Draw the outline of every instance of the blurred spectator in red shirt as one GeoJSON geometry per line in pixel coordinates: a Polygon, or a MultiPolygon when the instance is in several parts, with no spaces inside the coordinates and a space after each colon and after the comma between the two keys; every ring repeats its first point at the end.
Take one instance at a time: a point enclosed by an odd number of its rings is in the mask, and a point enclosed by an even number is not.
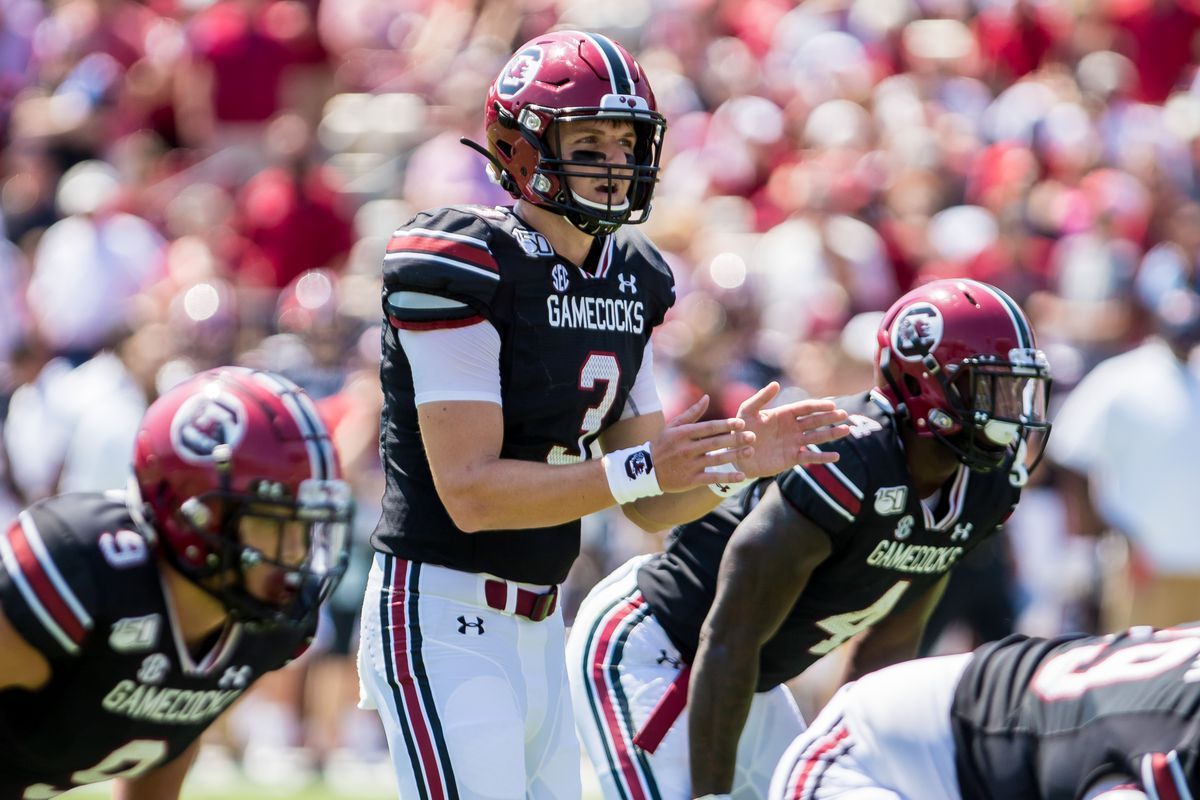
{"type": "Polygon", "coordinates": [[[1181,79],[1192,60],[1195,37],[1200,28],[1200,14],[1192,3],[1181,0],[1111,0],[1109,12],[1113,23],[1125,34],[1118,39],[1118,49],[1133,60],[1139,79],[1139,99],[1151,103],[1163,103],[1181,79]]]}
{"type": "Polygon", "coordinates": [[[994,79],[1005,85],[1039,68],[1062,40],[1069,24],[1055,4],[1030,0],[1015,0],[1008,7],[1001,4],[991,6],[981,11],[975,21],[975,32],[981,55],[994,79]]]}
{"type": "Polygon", "coordinates": [[[238,281],[244,285],[281,289],[305,271],[325,267],[340,269],[354,241],[353,223],[338,205],[339,191],[329,170],[316,162],[309,153],[310,137],[303,121],[295,117],[282,117],[273,124],[268,139],[275,146],[285,151],[285,164],[259,172],[238,193],[238,226],[247,244],[237,267],[238,281]]]}

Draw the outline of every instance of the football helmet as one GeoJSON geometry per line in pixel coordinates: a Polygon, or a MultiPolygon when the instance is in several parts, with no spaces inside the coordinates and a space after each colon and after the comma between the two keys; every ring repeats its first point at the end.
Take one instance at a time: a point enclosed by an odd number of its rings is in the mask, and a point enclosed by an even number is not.
{"type": "Polygon", "coordinates": [[[1050,428],[1045,415],[1051,377],[1048,362],[1037,346],[1033,330],[1024,312],[1005,292],[987,284],[967,279],[944,279],[925,284],[904,295],[886,313],[877,334],[876,364],[880,388],[920,437],[933,437],[952,450],[963,464],[980,471],[1008,468],[1023,480],[1040,460],[1050,428]]]}
{"type": "Polygon", "coordinates": [[[334,590],[346,567],[349,524],[354,513],[350,486],[341,479],[339,463],[324,425],[309,397],[292,382],[269,372],[223,367],[201,373],[161,396],[146,411],[134,447],[134,481],[142,510],[169,562],[193,582],[220,599],[235,618],[264,625],[309,625],[320,603],[334,590]],[[284,577],[280,603],[264,600],[246,591],[245,571],[261,562],[279,569],[284,577]],[[248,516],[271,520],[276,536],[275,552],[243,543],[240,522],[248,516]],[[297,522],[304,532],[305,548],[302,560],[285,559],[284,527],[294,531],[297,522]]]}
{"type": "Polygon", "coordinates": [[[666,124],[643,69],[622,46],[602,35],[575,31],[559,31],[538,36],[520,47],[490,86],[485,105],[486,150],[467,139],[462,141],[487,156],[493,176],[510,195],[563,215],[579,229],[594,236],[609,233],[621,225],[643,223],[649,214],[666,124]],[[593,153],[564,153],[559,144],[559,123],[588,118],[629,121],[637,132],[633,156],[627,164],[600,164],[593,153]],[[630,182],[625,196],[598,203],[579,196],[567,184],[570,177],[597,178],[630,182]]]}

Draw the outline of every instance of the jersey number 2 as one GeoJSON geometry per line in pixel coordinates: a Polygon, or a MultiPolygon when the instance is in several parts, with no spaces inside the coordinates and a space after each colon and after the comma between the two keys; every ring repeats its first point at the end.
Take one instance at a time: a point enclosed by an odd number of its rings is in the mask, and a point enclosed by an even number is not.
{"type": "Polygon", "coordinates": [[[589,441],[598,434],[604,419],[611,409],[616,398],[621,372],[620,365],[614,352],[591,352],[581,367],[578,385],[579,390],[594,391],[598,383],[605,383],[604,393],[598,404],[588,407],[583,416],[578,441],[577,452],[572,452],[562,445],[555,445],[546,458],[547,463],[557,465],[578,463],[587,460],[589,441]]]}
{"type": "Polygon", "coordinates": [[[809,648],[810,654],[824,656],[860,632],[869,628],[889,613],[909,586],[910,581],[898,581],[871,605],[861,610],[834,615],[816,622],[817,626],[832,635],[828,638],[821,641],[809,648]]]}

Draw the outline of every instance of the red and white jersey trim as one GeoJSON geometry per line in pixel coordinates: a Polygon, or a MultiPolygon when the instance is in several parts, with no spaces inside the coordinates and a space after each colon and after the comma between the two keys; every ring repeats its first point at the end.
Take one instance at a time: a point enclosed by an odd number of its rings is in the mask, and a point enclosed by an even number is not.
{"type": "Polygon", "coordinates": [[[0,558],[18,590],[38,620],[67,653],[73,655],[78,653],[87,633],[93,626],[92,618],[71,589],[50,555],[31,515],[26,510],[0,539],[0,558]]]}
{"type": "Polygon", "coordinates": [[[1193,800],[1193,795],[1189,787],[1176,750],[1168,753],[1148,753],[1142,757],[1141,768],[1141,776],[1143,787],[1151,800],[1193,800]]]}
{"type": "Polygon", "coordinates": [[[464,235],[426,229],[416,228],[397,230],[389,241],[384,259],[385,263],[406,260],[431,261],[471,272],[493,280],[499,280],[499,266],[485,241],[477,238],[464,235]]]}
{"type": "Polygon", "coordinates": [[[948,510],[942,519],[935,521],[931,510],[923,502],[921,505],[924,518],[924,524],[927,530],[945,530],[957,521],[965,505],[970,472],[967,467],[960,465],[952,485],[949,491],[948,510]]]}
{"type": "MultiPolygon", "coordinates": [[[[831,509],[852,523],[860,513],[863,496],[861,489],[833,464],[812,464],[793,467],[794,471],[828,504],[831,509]]],[[[808,450],[817,453],[824,452],[816,445],[809,445],[808,450]]]]}
{"type": "Polygon", "coordinates": [[[612,265],[615,246],[615,237],[610,235],[606,238],[600,258],[595,273],[593,277],[598,279],[605,277],[608,273],[612,265]]]}

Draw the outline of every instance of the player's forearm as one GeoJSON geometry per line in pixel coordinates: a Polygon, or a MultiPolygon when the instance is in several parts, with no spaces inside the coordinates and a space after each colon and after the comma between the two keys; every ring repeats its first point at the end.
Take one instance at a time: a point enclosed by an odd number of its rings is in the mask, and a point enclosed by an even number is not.
{"type": "Polygon", "coordinates": [[[689,749],[693,796],[729,793],[732,788],[735,772],[738,741],[749,713],[758,676],[757,650],[736,643],[720,644],[702,641],[693,668],[689,690],[689,749]]]}
{"type": "Polygon", "coordinates": [[[706,487],[701,487],[685,492],[672,493],[653,497],[642,498],[621,508],[626,517],[643,529],[649,532],[661,531],[697,519],[706,514],[718,505],[722,498],[706,487]]]}
{"type": "Polygon", "coordinates": [[[454,522],[461,529],[469,533],[502,530],[543,528],[570,522],[615,504],[601,461],[595,460],[567,465],[552,465],[535,462],[498,458],[461,470],[455,475],[435,479],[436,487],[454,522]]]}

